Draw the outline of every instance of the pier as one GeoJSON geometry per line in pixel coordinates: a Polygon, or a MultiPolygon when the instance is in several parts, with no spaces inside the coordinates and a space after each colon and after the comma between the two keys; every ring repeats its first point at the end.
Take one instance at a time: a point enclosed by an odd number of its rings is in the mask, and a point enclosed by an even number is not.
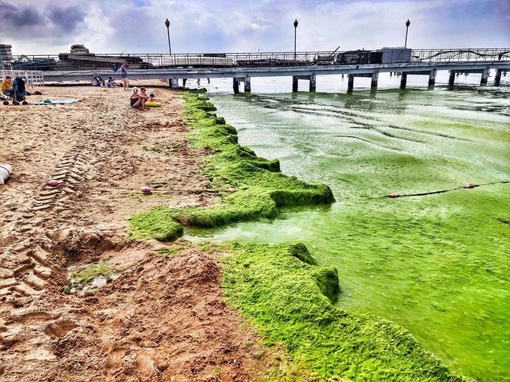
{"type": "MultiPolygon", "coordinates": [[[[367,77],[371,79],[371,89],[377,89],[380,73],[398,73],[400,77],[400,89],[406,89],[408,76],[416,75],[427,76],[426,83],[430,89],[434,87],[437,71],[449,71],[449,86],[454,86],[456,75],[461,74],[475,73],[480,75],[480,86],[487,85],[490,71],[495,70],[494,85],[499,86],[502,77],[510,70],[510,49],[449,49],[445,50],[431,49],[383,48],[379,50],[362,50],[338,52],[276,52],[196,54],[138,54],[129,56],[132,63],[134,56],[140,63],[136,69],[128,68],[129,78],[133,80],[165,79],[172,88],[180,87],[179,80],[184,85],[188,79],[232,78],[234,94],[242,91],[251,93],[251,82],[257,78],[262,77],[288,76],[292,78],[291,88],[293,92],[297,92],[301,81],[307,82],[309,92],[316,92],[316,76],[333,75],[346,75],[348,79],[348,92],[353,92],[356,77],[367,77]]],[[[112,65],[128,59],[119,55],[98,55],[99,59],[95,61],[89,57],[80,65],[79,58],[71,69],[59,70],[58,58],[50,56],[31,56],[29,62],[56,61],[55,66],[42,72],[45,82],[70,82],[91,80],[94,72],[105,78],[112,76],[115,80],[120,77],[118,72],[113,71],[112,65]]],[[[10,72],[7,68],[2,72],[10,72]]],[[[33,69],[37,70],[36,64],[33,69]]]]}

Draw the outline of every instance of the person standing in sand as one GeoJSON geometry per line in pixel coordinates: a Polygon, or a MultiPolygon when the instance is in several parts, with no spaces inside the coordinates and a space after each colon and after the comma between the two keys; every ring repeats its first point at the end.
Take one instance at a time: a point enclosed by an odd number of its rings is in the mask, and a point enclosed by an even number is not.
{"type": "Polygon", "coordinates": [[[120,67],[121,77],[123,83],[124,91],[129,90],[129,85],[128,76],[126,68],[127,64],[125,61],[120,67]]]}

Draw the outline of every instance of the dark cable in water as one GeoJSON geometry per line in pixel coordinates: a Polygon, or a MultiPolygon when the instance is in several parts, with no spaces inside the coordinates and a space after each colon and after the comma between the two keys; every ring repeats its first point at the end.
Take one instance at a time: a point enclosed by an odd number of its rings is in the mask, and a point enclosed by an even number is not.
{"type": "Polygon", "coordinates": [[[389,195],[383,196],[385,197],[396,198],[402,197],[419,196],[423,196],[435,194],[439,194],[457,190],[462,189],[470,189],[478,187],[496,184],[503,184],[510,183],[510,181],[501,181],[497,182],[493,182],[481,184],[476,184],[468,183],[467,185],[458,187],[452,189],[440,190],[425,192],[409,194],[401,194],[393,193],[389,195]]]}

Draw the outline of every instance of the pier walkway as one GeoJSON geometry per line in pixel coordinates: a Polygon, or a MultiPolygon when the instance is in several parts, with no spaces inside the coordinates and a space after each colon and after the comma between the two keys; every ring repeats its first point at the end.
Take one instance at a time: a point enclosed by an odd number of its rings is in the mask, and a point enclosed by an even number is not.
{"type": "MultiPolygon", "coordinates": [[[[216,54],[136,54],[143,64],[137,69],[129,68],[129,78],[133,80],[156,79],[167,79],[170,87],[178,87],[181,80],[184,86],[187,79],[221,78],[232,78],[234,92],[239,92],[241,83],[245,92],[251,92],[251,78],[283,76],[292,77],[292,91],[297,92],[299,80],[308,80],[308,90],[313,93],[316,89],[316,76],[321,75],[336,75],[340,74],[348,76],[348,92],[353,90],[355,77],[371,77],[371,88],[377,88],[379,74],[394,72],[401,74],[400,87],[405,89],[408,75],[428,75],[428,87],[434,87],[437,71],[449,71],[449,85],[453,86],[457,73],[477,73],[481,75],[480,86],[487,85],[490,71],[495,71],[494,85],[499,86],[502,75],[510,71],[510,49],[454,49],[440,50],[436,49],[416,50],[401,48],[383,48],[379,50],[361,50],[337,52],[288,52],[216,54]]],[[[112,65],[123,58],[118,55],[94,55],[97,62],[92,61],[88,56],[87,66],[78,64],[74,70],[58,70],[58,63],[50,70],[43,72],[45,82],[70,82],[91,80],[95,72],[105,79],[111,76],[115,79],[120,78],[120,72],[113,72],[112,65]]],[[[31,60],[39,62],[45,58],[55,60],[49,56],[33,56],[31,60]]]]}

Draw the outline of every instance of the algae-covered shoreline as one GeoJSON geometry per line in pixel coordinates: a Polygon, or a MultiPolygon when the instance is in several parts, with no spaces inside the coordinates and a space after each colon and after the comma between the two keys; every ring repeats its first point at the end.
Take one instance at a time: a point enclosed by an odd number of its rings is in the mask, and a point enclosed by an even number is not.
{"type": "MultiPolygon", "coordinates": [[[[318,266],[303,244],[288,244],[276,246],[226,244],[218,247],[201,244],[211,251],[221,251],[227,253],[224,259],[223,284],[228,302],[253,323],[268,345],[284,344],[293,365],[299,365],[300,373],[296,380],[337,380],[342,377],[351,380],[390,381],[460,381],[465,379],[453,375],[438,359],[421,347],[409,332],[394,324],[369,315],[354,316],[333,306],[339,292],[338,276],[335,268],[318,266]]],[[[270,161],[257,157],[253,151],[238,144],[236,130],[215,114],[215,106],[208,102],[206,95],[186,94],[186,122],[190,130],[189,139],[196,148],[206,151],[210,154],[203,170],[210,180],[211,191],[218,192],[222,200],[214,207],[177,209],[158,207],[134,216],[130,220],[132,238],[154,238],[170,242],[183,234],[183,227],[213,227],[240,221],[276,217],[281,206],[328,204],[335,200],[330,188],[324,185],[312,185],[281,173],[278,161],[270,161]]],[[[268,380],[283,380],[280,375],[268,376],[268,380]]]]}
{"type": "Polygon", "coordinates": [[[204,172],[209,179],[212,192],[218,192],[221,196],[221,201],[213,207],[201,208],[192,207],[180,209],[157,207],[147,212],[134,216],[130,219],[131,227],[131,235],[135,238],[156,238],[162,240],[173,240],[182,235],[183,227],[216,227],[231,223],[262,218],[273,218],[277,216],[281,207],[314,204],[328,204],[334,201],[333,193],[328,186],[320,184],[310,184],[293,177],[281,174],[278,160],[272,161],[257,157],[253,151],[238,144],[236,128],[224,123],[224,119],[216,117],[214,105],[207,101],[207,96],[190,93],[186,97],[187,104],[185,114],[186,121],[191,130],[189,138],[193,147],[210,153],[208,163],[204,164],[204,172]]]}

